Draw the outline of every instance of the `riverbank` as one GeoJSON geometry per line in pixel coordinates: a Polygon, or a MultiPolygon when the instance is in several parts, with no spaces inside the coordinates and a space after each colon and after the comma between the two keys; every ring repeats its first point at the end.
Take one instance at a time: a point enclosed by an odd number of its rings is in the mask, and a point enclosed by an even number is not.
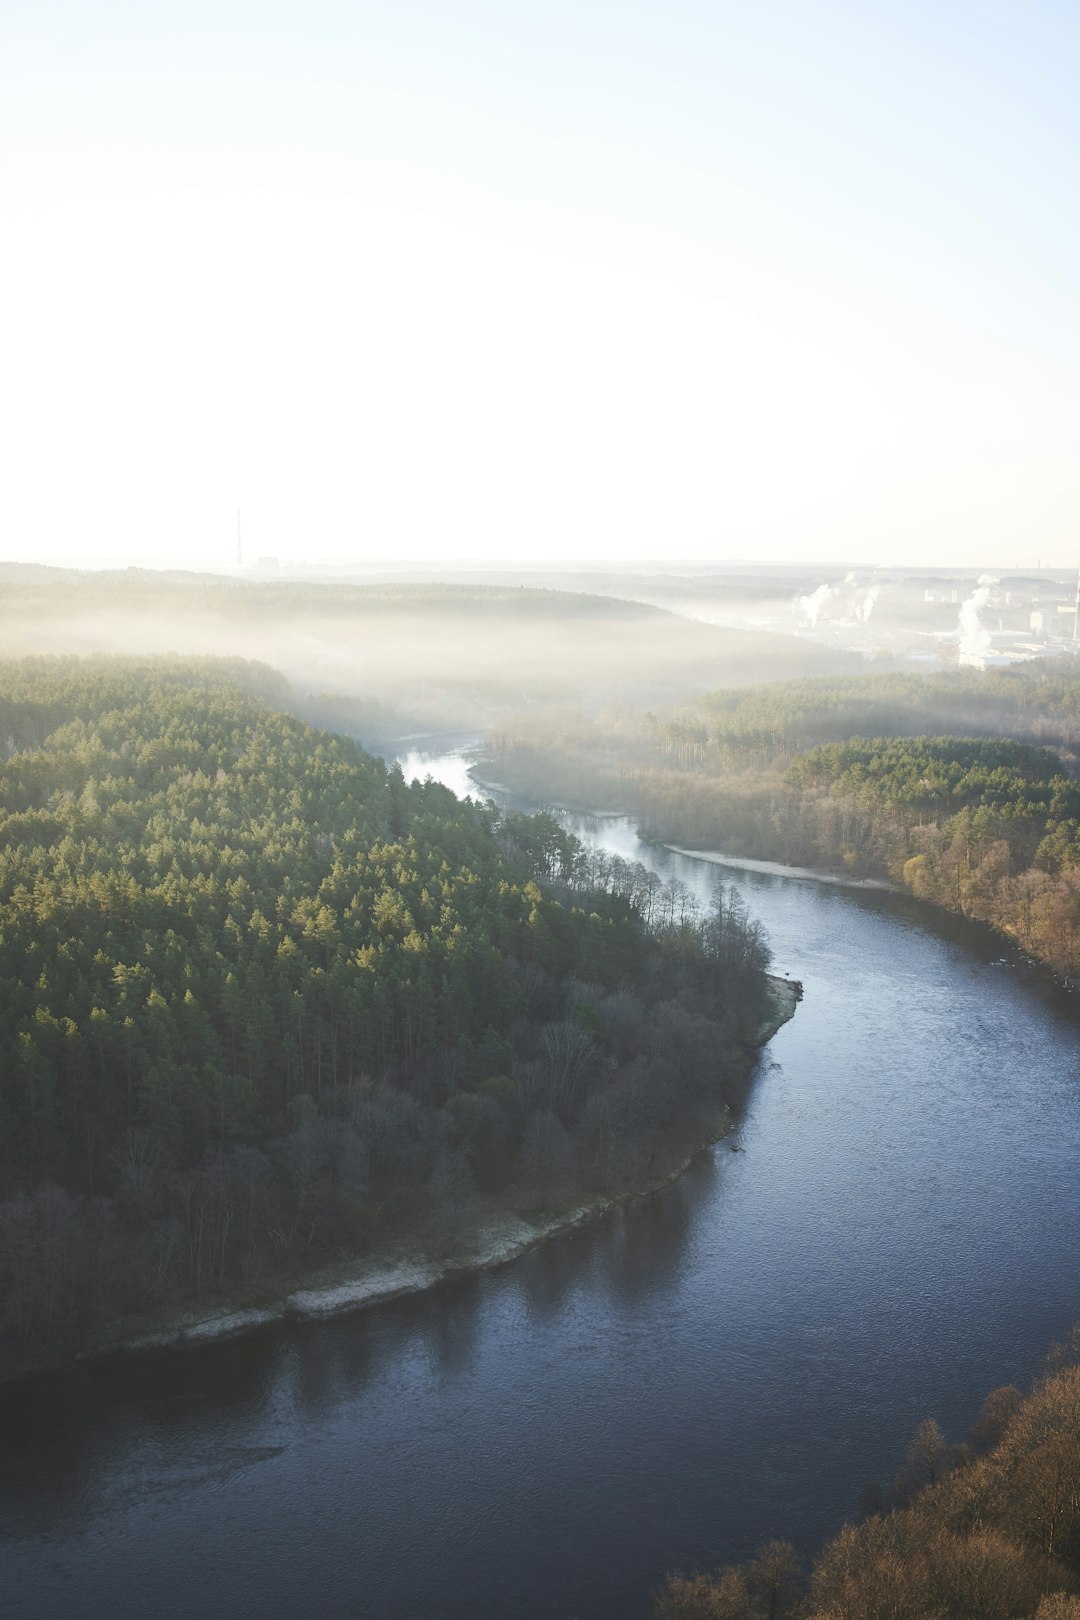
{"type": "MultiPolygon", "coordinates": [[[[602,808],[581,803],[569,804],[553,797],[546,802],[546,807],[574,815],[586,815],[600,820],[622,818],[634,821],[642,842],[654,842],[673,853],[716,865],[763,874],[795,878],[854,889],[873,890],[899,894],[909,892],[902,885],[883,879],[868,877],[857,877],[821,868],[812,868],[707,850],[693,849],[659,839],[650,841],[641,831],[635,812],[629,808],[602,808]]],[[[482,777],[479,772],[494,763],[490,759],[482,758],[467,770],[467,775],[481,791],[509,795],[516,790],[490,777],[482,777]]]]}
{"type": "Polygon", "coordinates": [[[898,894],[910,892],[901,885],[881,879],[850,876],[826,870],[790,865],[784,863],[686,848],[667,842],[661,846],[674,853],[711,864],[767,875],[805,880],[859,890],[872,890],[898,894]]]}
{"type": "MultiPolygon", "coordinates": [[[[258,1294],[196,1310],[173,1313],[156,1323],[130,1321],[119,1324],[92,1346],[70,1356],[0,1374],[2,1383],[73,1365],[163,1350],[173,1350],[254,1334],[281,1323],[329,1318],[427,1290],[457,1275],[490,1269],[507,1263],[534,1246],[595,1220],[620,1204],[648,1196],[675,1181],[698,1155],[729,1134],[735,1121],[731,1110],[721,1103],[705,1129],[678,1147],[673,1160],[642,1180],[613,1193],[586,1199],[534,1219],[505,1209],[491,1213],[463,1237],[453,1253],[436,1259],[419,1246],[402,1241],[374,1255],[320,1269],[288,1288],[262,1289],[258,1294]]],[[[772,1003],[754,1034],[743,1046],[748,1075],[758,1052],[794,1014],[801,993],[792,981],[769,975],[772,1003]]]]}

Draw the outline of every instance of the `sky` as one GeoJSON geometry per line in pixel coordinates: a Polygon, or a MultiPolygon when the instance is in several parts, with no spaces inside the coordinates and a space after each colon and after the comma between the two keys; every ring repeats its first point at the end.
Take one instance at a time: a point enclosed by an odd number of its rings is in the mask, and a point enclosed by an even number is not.
{"type": "Polygon", "coordinates": [[[0,23],[0,558],[89,565],[109,557],[150,565],[220,567],[235,560],[238,508],[245,556],[328,562],[811,561],[873,564],[1072,565],[1080,551],[1080,5],[989,0],[650,0],[185,0],[185,5],[5,0],[0,23]]]}

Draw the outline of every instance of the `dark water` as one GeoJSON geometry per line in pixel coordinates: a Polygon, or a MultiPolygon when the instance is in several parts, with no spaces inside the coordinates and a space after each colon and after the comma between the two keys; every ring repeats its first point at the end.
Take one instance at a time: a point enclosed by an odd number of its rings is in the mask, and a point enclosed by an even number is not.
{"type": "Polygon", "coordinates": [[[623,821],[578,828],[699,888],[733,877],[771,934],[778,968],[805,980],[806,1001],[769,1047],[738,1134],[745,1153],[716,1149],[671,1188],[489,1274],[332,1323],[40,1381],[0,1396],[0,1612],[6,1617],[421,1617],[635,1617],[664,1569],[736,1559],[776,1532],[812,1548],[851,1511],[863,1480],[893,1471],[917,1420],[932,1413],[956,1436],[991,1386],[1030,1378],[1048,1342],[1080,1313],[1080,1040],[1073,1008],[971,928],[935,922],[907,900],[722,869],[638,846],[623,821]]]}

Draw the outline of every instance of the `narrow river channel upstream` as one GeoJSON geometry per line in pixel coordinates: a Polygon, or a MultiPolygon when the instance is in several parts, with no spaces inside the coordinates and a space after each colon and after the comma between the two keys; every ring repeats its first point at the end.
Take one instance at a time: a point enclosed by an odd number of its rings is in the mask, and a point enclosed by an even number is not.
{"type": "MultiPolygon", "coordinates": [[[[1031,1379],[1049,1342],[1080,1314],[1080,1008],[978,929],[937,917],[907,898],[734,869],[640,844],[625,818],[564,817],[579,836],[679,877],[706,900],[720,883],[735,883],[771,938],[776,968],[804,981],[805,1001],[765,1051],[735,1140],[702,1155],[678,1182],[497,1269],[327,1323],[279,1327],[249,1339],[56,1374],[0,1390],[0,1613],[8,1620],[186,1620],[190,1617],[444,1620],[637,1620],[663,1571],[735,1560],[778,1533],[811,1550],[853,1512],[863,1481],[892,1474],[919,1419],[932,1414],[957,1439],[991,1387],[1031,1379]]],[[[433,742],[402,757],[404,768],[467,790],[466,755],[433,742]]]]}

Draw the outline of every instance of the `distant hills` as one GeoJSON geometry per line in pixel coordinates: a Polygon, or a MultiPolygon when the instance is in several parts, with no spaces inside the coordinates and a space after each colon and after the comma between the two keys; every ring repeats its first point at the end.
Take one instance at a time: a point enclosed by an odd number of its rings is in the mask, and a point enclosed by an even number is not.
{"type": "Polygon", "coordinates": [[[614,597],[542,588],[461,584],[323,584],[134,569],[92,572],[9,564],[0,567],[0,645],[7,654],[70,652],[231,654],[267,661],[284,671],[302,694],[333,692],[361,700],[361,728],[387,736],[396,726],[483,727],[502,714],[537,704],[604,701],[671,702],[720,686],[742,686],[769,679],[844,673],[862,667],[857,657],[792,636],[711,626],[660,607],[614,597]]]}

